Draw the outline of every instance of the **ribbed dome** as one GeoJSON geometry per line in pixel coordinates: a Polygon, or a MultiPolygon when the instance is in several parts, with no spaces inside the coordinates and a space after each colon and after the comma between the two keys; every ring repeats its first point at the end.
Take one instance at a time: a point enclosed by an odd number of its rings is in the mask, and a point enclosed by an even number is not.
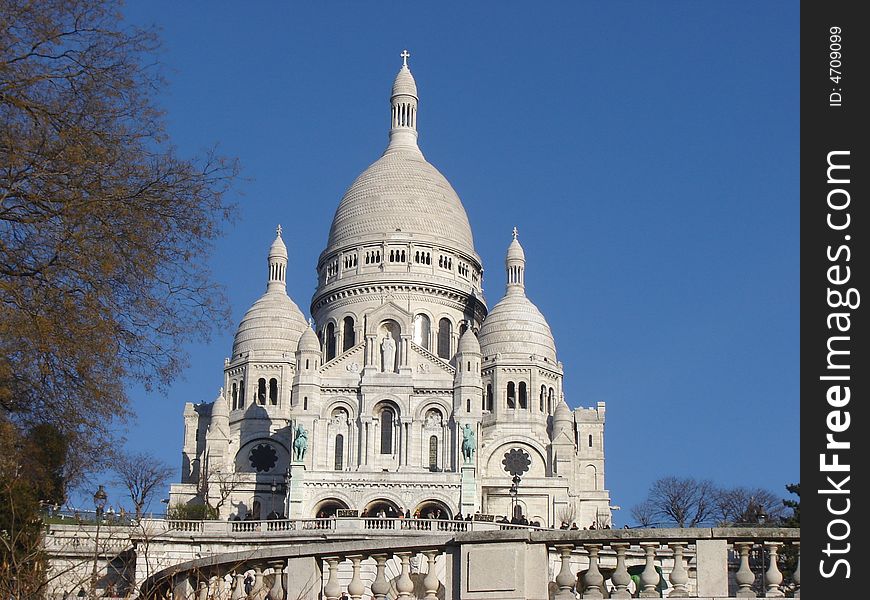
{"type": "Polygon", "coordinates": [[[235,336],[233,346],[233,357],[249,352],[259,352],[271,354],[284,354],[291,356],[295,353],[300,338],[308,325],[297,305],[289,298],[283,289],[271,289],[256,301],[243,317],[235,336]]]}
{"type": "Polygon", "coordinates": [[[547,321],[535,305],[522,294],[507,294],[492,310],[485,319],[480,330],[479,340],[483,357],[498,354],[512,354],[527,357],[533,354],[543,357],[552,362],[556,362],[556,351],[554,339],[547,321]]]}
{"type": "Polygon", "coordinates": [[[554,411],[554,421],[559,422],[565,421],[568,422],[572,421],[572,411],[564,400],[560,400],[557,406],[554,411]]]}
{"type": "Polygon", "coordinates": [[[393,84],[391,96],[402,95],[409,95],[417,98],[417,89],[415,81],[410,71],[407,66],[403,66],[400,70],[395,79],[393,84]]]}
{"type": "Polygon", "coordinates": [[[461,336],[458,344],[457,353],[462,354],[472,353],[473,354],[481,354],[481,349],[477,337],[469,327],[461,336]]]}
{"type": "Polygon", "coordinates": [[[307,352],[320,353],[320,343],[318,337],[310,327],[306,327],[306,328],[299,341],[298,346],[298,350],[301,352],[307,352]]]}
{"type": "Polygon", "coordinates": [[[427,161],[417,148],[391,147],[356,179],[344,195],[336,211],[330,230],[326,253],[365,241],[376,241],[400,231],[414,239],[440,243],[476,257],[471,229],[466,213],[457,194],[443,175],[427,161]]]}

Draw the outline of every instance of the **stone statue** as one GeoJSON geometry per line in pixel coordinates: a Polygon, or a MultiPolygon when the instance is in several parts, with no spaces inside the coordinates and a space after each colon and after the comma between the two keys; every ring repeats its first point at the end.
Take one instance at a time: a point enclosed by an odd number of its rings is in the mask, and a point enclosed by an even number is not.
{"type": "Polygon", "coordinates": [[[294,428],[295,438],[293,446],[294,450],[294,461],[303,461],[307,448],[308,442],[307,438],[308,434],[303,425],[299,424],[294,428]]]}
{"type": "Polygon", "coordinates": [[[381,346],[382,352],[383,368],[383,372],[395,372],[395,364],[396,344],[392,337],[391,332],[387,331],[386,336],[383,341],[381,346]]]}
{"type": "Polygon", "coordinates": [[[463,428],[462,451],[465,462],[469,463],[472,461],[476,447],[476,436],[474,431],[469,424],[465,424],[463,428]]]}

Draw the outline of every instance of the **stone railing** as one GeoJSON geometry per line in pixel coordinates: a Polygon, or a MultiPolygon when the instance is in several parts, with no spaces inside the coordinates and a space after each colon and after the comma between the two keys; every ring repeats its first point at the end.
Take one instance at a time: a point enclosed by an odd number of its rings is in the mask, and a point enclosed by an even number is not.
{"type": "Polygon", "coordinates": [[[151,535],[180,535],[186,539],[199,537],[237,539],[252,537],[294,535],[304,536],[313,533],[334,532],[339,539],[343,533],[352,536],[356,533],[360,534],[417,535],[421,532],[446,532],[457,533],[477,531],[524,530],[541,529],[536,527],[477,521],[387,518],[367,517],[352,517],[346,518],[294,519],[246,521],[223,521],[163,520],[143,521],[142,528],[151,535]]]}
{"type": "MultiPolygon", "coordinates": [[[[799,530],[774,528],[736,528],[732,529],[677,529],[566,531],[522,529],[445,533],[423,530],[415,536],[344,541],[326,541],[214,555],[175,565],[148,578],[140,588],[142,597],[181,600],[240,600],[244,598],[282,600],[336,600],[346,593],[350,599],[391,599],[534,600],[587,598],[680,597],[712,599],[746,597],[800,597],[799,530]],[[785,553],[796,566],[786,581],[783,573],[785,553]]],[[[403,520],[375,519],[363,521],[376,527],[403,520]]],[[[439,523],[478,525],[474,522],[430,521],[435,529],[439,523]]],[[[427,521],[405,520],[402,525],[427,521]]]]}

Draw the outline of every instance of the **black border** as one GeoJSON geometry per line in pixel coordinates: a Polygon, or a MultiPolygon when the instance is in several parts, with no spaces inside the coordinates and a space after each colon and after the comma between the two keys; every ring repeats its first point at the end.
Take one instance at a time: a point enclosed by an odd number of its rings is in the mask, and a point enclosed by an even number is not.
{"type": "MultiPolygon", "coordinates": [[[[870,23],[859,18],[860,2],[806,1],[801,4],[801,152],[801,255],[801,597],[813,599],[867,596],[865,550],[868,540],[864,539],[867,504],[865,496],[856,488],[870,484],[870,478],[860,457],[868,456],[866,408],[870,364],[867,359],[868,331],[866,313],[870,308],[870,289],[866,284],[870,264],[866,251],[870,228],[868,224],[868,198],[867,122],[870,118],[866,81],[870,67],[868,41],[870,23]],[[826,452],[827,416],[834,408],[828,404],[826,393],[832,382],[819,379],[834,372],[828,369],[828,338],[833,335],[848,335],[848,357],[849,369],[837,371],[850,377],[851,402],[838,410],[849,411],[850,427],[835,438],[851,443],[850,449],[840,452],[839,462],[851,465],[848,473],[821,472],[819,455],[826,452]],[[838,232],[827,225],[829,191],[848,187],[850,227],[838,232]],[[827,298],[828,288],[846,290],[850,286],[867,295],[856,309],[830,307],[827,298]],[[830,80],[830,27],[842,28],[842,79],[838,82],[830,80]],[[826,556],[823,551],[829,541],[828,524],[835,518],[848,520],[849,537],[830,544],[850,549],[845,554],[826,556]],[[849,161],[849,184],[828,184],[828,153],[834,151],[850,151],[836,159],[849,161]],[[828,330],[827,318],[831,312],[849,312],[850,327],[847,333],[828,330]],[[848,494],[834,495],[822,492],[832,486],[825,480],[829,474],[839,483],[844,475],[849,475],[848,494]],[[850,281],[835,287],[828,280],[828,268],[839,264],[841,277],[850,266],[850,281]],[[846,559],[851,567],[848,579],[842,563],[829,578],[822,577],[822,569],[831,570],[837,557],[846,559]],[[844,507],[847,496],[851,503],[849,512],[836,518],[825,505],[833,497],[835,509],[844,507]],[[849,246],[849,261],[844,250],[837,261],[828,260],[828,246],[833,255],[843,243],[849,246]],[[832,106],[830,95],[837,87],[842,95],[841,106],[832,106]]],[[[847,526],[839,522],[832,530],[835,535],[845,534],[847,526]]],[[[834,218],[843,218],[842,211],[834,213],[834,218]]],[[[846,198],[838,192],[834,198],[846,198]]]]}

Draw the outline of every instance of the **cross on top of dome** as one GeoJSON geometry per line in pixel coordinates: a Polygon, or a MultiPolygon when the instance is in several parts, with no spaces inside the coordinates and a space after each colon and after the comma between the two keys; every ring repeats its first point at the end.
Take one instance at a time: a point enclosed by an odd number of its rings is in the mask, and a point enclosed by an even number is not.
{"type": "Polygon", "coordinates": [[[403,59],[403,66],[407,68],[407,61],[410,56],[410,53],[406,50],[408,49],[404,49],[402,53],[400,55],[403,59]]]}
{"type": "Polygon", "coordinates": [[[518,239],[518,230],[516,226],[514,226],[512,232],[513,238],[514,240],[518,239]]]}

